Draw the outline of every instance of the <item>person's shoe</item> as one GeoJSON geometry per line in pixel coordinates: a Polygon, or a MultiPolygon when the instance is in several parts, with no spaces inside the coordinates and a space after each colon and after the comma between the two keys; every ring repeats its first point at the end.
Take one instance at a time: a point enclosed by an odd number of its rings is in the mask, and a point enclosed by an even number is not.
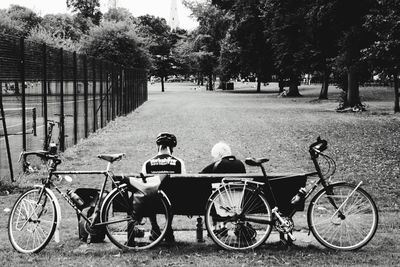
{"type": "Polygon", "coordinates": [[[140,238],[144,237],[144,230],[140,229],[135,227],[132,231],[133,231],[131,235],[128,230],[129,237],[127,242],[126,243],[127,246],[135,246],[136,242],[135,241],[135,237],[140,238]]]}
{"type": "Polygon", "coordinates": [[[214,234],[218,236],[219,237],[224,237],[228,235],[228,229],[225,227],[219,229],[213,230],[214,234]]]}
{"type": "Polygon", "coordinates": [[[143,229],[135,228],[134,229],[134,234],[133,232],[134,237],[136,237],[140,238],[144,237],[144,231],[143,229]]]}
{"type": "Polygon", "coordinates": [[[161,235],[161,230],[157,227],[158,228],[153,228],[151,229],[151,233],[150,235],[149,240],[154,241],[161,235]]]}

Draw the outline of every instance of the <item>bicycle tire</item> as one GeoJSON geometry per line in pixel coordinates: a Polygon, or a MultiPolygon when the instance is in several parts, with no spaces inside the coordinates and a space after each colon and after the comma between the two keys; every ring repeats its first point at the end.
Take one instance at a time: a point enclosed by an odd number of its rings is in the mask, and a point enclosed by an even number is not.
{"type": "Polygon", "coordinates": [[[141,250],[148,249],[153,247],[163,240],[166,233],[167,229],[171,224],[171,219],[170,202],[162,191],[160,191],[146,203],[146,214],[136,218],[132,203],[128,203],[132,200],[132,192],[129,191],[125,183],[117,188],[113,189],[107,197],[104,202],[101,209],[101,217],[106,229],[106,234],[110,241],[118,247],[124,250],[141,250]],[[155,216],[158,229],[153,229],[150,217],[154,217],[153,209],[158,209],[155,216]]]}
{"type": "Polygon", "coordinates": [[[22,253],[38,253],[49,243],[55,231],[57,224],[57,216],[58,216],[55,202],[51,196],[46,190],[39,200],[41,188],[34,188],[27,191],[20,196],[15,203],[10,213],[8,225],[8,234],[10,242],[14,249],[22,253]]]}
{"type": "Polygon", "coordinates": [[[376,205],[370,195],[360,187],[356,188],[353,184],[343,182],[331,185],[319,191],[313,198],[310,203],[307,214],[309,228],[315,237],[322,245],[335,250],[341,250],[345,251],[358,250],[367,244],[373,237],[377,229],[378,223],[378,211],[376,205]],[[335,204],[337,205],[337,209],[330,203],[330,199],[334,200],[335,204]],[[336,211],[340,209],[343,215],[336,211]],[[354,191],[350,198],[349,196],[354,191]]]}
{"type": "Polygon", "coordinates": [[[255,191],[254,187],[236,184],[235,185],[225,184],[215,191],[210,197],[206,206],[205,223],[208,234],[217,245],[227,250],[246,250],[253,249],[263,244],[270,234],[272,229],[271,221],[272,215],[271,209],[265,197],[261,194],[255,191]],[[214,229],[217,223],[220,223],[220,229],[214,229]]]}

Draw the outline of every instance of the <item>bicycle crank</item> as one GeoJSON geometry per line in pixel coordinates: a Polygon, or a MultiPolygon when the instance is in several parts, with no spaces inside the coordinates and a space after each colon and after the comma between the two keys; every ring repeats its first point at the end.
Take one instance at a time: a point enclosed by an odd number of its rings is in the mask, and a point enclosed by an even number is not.
{"type": "Polygon", "coordinates": [[[287,234],[290,238],[292,241],[296,241],[296,238],[292,235],[292,231],[294,227],[294,223],[292,219],[288,217],[284,217],[280,216],[280,219],[282,220],[275,220],[275,227],[277,230],[279,232],[283,234],[287,234]]]}

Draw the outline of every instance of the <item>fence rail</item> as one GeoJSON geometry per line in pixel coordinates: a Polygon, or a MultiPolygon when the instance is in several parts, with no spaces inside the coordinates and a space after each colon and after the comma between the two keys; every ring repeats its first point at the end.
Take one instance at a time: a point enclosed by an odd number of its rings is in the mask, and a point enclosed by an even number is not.
{"type": "Polygon", "coordinates": [[[49,134],[47,125],[50,119],[59,122],[60,127],[53,132],[53,136],[61,151],[77,142],[121,115],[125,115],[134,110],[147,100],[147,72],[143,69],[131,68],[80,54],[50,47],[43,44],[34,43],[21,38],[0,34],[0,82],[1,100],[4,108],[10,149],[12,168],[9,167],[3,126],[0,127],[0,179],[17,175],[21,170],[17,163],[19,153],[24,150],[41,149],[49,134]],[[32,109],[35,114],[34,118],[29,114],[32,109]]]}

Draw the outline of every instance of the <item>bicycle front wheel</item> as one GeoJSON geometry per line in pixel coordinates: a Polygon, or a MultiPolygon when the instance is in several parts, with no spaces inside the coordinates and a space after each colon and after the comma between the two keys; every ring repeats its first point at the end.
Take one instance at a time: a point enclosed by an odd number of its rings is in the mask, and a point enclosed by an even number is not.
{"type": "Polygon", "coordinates": [[[376,205],[369,194],[361,188],[351,184],[345,183],[338,183],[331,185],[317,193],[311,201],[308,211],[308,225],[313,234],[321,244],[329,248],[337,250],[355,250],[359,249],[368,243],[373,237],[377,229],[378,221],[378,213],[376,205]]]}
{"type": "Polygon", "coordinates": [[[135,212],[133,202],[136,200],[132,197],[132,193],[128,190],[126,185],[121,185],[118,190],[114,189],[103,205],[101,218],[106,227],[106,233],[111,242],[122,249],[126,249],[141,250],[151,248],[160,242],[166,234],[167,227],[171,224],[171,219],[170,206],[169,202],[161,191],[153,197],[146,199],[142,207],[143,212],[138,216],[135,212]]]}
{"type": "Polygon", "coordinates": [[[270,234],[272,229],[271,222],[272,213],[269,204],[263,195],[258,193],[253,187],[242,184],[225,184],[215,191],[209,199],[206,208],[205,223],[209,235],[217,245],[225,249],[232,250],[242,250],[253,249],[264,243],[270,234]]]}
{"type": "Polygon", "coordinates": [[[42,250],[50,241],[55,231],[57,223],[57,212],[55,203],[51,196],[44,190],[42,194],[42,188],[35,188],[27,191],[18,198],[11,211],[8,224],[8,235],[11,243],[15,250],[22,253],[36,253],[42,250]]]}

